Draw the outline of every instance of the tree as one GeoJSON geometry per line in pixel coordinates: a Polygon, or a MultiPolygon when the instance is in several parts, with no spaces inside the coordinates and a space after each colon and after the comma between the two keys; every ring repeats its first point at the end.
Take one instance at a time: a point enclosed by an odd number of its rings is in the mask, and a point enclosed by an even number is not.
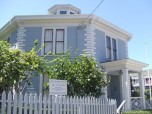
{"type": "Polygon", "coordinates": [[[58,55],[58,57],[54,56],[53,60],[51,62],[50,69],[51,73],[49,78],[67,80],[68,82],[68,95],[73,96],[73,95],[82,96],[86,96],[86,95],[99,97],[99,96],[103,94],[100,89],[106,86],[107,86],[110,80],[106,73],[101,72],[101,70],[102,69],[98,68],[97,64],[92,56],[87,56],[87,54],[85,53],[81,55],[77,55],[77,53],[72,59],[70,52],[66,53],[68,54],[62,55],[58,55]]]}
{"type": "MultiPolygon", "coordinates": [[[[33,76],[35,72],[42,74],[42,75],[49,74],[49,72],[47,64],[48,63],[47,60],[44,59],[44,57],[41,57],[37,55],[37,51],[35,50],[36,46],[35,46],[28,52],[24,52],[18,49],[14,49],[10,47],[12,46],[5,41],[0,41],[0,93],[5,90],[6,91],[12,90],[12,88],[16,88],[14,89],[18,92],[19,91],[19,87],[23,81],[29,82],[29,79],[33,76]]],[[[37,44],[37,41],[34,43],[37,44]]]]}

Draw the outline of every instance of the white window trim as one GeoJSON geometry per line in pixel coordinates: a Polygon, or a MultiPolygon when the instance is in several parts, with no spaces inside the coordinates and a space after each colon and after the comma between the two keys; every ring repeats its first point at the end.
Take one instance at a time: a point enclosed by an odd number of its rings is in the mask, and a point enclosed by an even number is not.
{"type": "MultiPolygon", "coordinates": [[[[53,52],[55,55],[55,41],[56,29],[64,29],[64,53],[68,52],[67,51],[67,27],[59,27],[55,26],[57,27],[49,26],[51,27],[43,27],[42,30],[42,37],[41,48],[42,46],[41,54],[43,57],[44,53],[44,48],[43,47],[44,43],[44,39],[45,29],[53,29],[53,52]]],[[[50,54],[50,56],[51,56],[51,55],[50,54]]]]}
{"type": "Polygon", "coordinates": [[[108,60],[107,54],[108,56],[107,51],[107,41],[106,36],[110,37],[111,45],[111,61],[114,61],[113,54],[113,48],[112,39],[115,39],[116,41],[116,45],[117,51],[116,52],[117,56],[116,60],[119,60],[119,58],[118,54],[119,56],[118,51],[118,39],[113,37],[110,35],[105,34],[105,44],[106,56],[106,60],[108,60]]]}

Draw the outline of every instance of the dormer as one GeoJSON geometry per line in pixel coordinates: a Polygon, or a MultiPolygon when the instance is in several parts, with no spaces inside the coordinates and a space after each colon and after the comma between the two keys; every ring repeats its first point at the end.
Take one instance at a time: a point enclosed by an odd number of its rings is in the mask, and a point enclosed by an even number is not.
{"type": "Polygon", "coordinates": [[[66,15],[75,14],[80,14],[81,12],[81,10],[80,9],[69,4],[64,4],[66,5],[55,5],[48,10],[48,13],[51,15],[64,15],[62,14],[66,15]]]}

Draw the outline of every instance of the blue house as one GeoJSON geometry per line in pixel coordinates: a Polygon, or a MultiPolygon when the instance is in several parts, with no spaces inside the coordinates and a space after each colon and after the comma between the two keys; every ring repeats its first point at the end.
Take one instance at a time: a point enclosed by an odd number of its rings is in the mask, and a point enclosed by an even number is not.
{"type": "MultiPolygon", "coordinates": [[[[142,69],[148,65],[146,64],[135,60],[129,59],[128,54],[128,41],[131,39],[132,35],[128,32],[109,22],[95,15],[81,14],[81,10],[71,5],[67,4],[68,5],[56,5],[52,7],[48,10],[49,15],[38,15],[16,16],[9,21],[4,27],[0,29],[0,40],[7,40],[13,44],[17,44],[18,48],[24,51],[29,51],[34,45],[34,40],[38,39],[40,43],[38,44],[40,48],[42,44],[46,43],[47,44],[42,51],[38,54],[41,56],[45,55],[49,51],[56,53],[54,54],[60,53],[64,53],[70,49],[72,53],[77,49],[79,49],[79,55],[84,51],[86,51],[88,55],[92,55],[98,63],[100,67],[106,71],[111,77],[111,81],[108,87],[104,88],[105,96],[111,98],[116,99],[118,104],[119,104],[126,99],[125,108],[127,110],[131,109],[131,104],[130,73],[138,73],[140,81],[140,85],[144,85],[143,84],[142,73],[142,69]]],[[[42,93],[42,85],[45,80],[40,75],[36,78],[32,79],[33,83],[30,87],[26,87],[25,89],[27,92],[31,92],[42,93]]],[[[144,108],[144,88],[141,86],[140,90],[142,90],[140,94],[142,98],[143,106],[144,108]]],[[[48,55],[47,59],[51,59],[51,56],[48,55]]]]}

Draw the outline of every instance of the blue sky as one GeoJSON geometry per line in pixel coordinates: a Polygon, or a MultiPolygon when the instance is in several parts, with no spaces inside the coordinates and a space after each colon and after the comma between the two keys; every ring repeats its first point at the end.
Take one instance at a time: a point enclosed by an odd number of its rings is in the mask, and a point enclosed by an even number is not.
{"type": "MultiPolygon", "coordinates": [[[[129,43],[128,48],[129,46],[129,58],[130,58],[143,62],[147,63],[146,56],[145,42],[146,44],[147,42],[148,56],[148,60],[150,64],[150,68],[152,68],[152,16],[152,0],[104,0],[104,1],[101,5],[94,13],[95,14],[108,21],[124,29],[133,34],[133,36],[129,43]]],[[[91,13],[94,9],[100,2],[102,0],[0,0],[0,6],[1,4],[0,11],[0,15],[1,13],[0,20],[0,28],[5,25],[8,21],[16,15],[39,15],[48,14],[47,11],[50,7],[56,4],[71,4],[81,9],[82,14],[87,14],[91,13]]]]}

